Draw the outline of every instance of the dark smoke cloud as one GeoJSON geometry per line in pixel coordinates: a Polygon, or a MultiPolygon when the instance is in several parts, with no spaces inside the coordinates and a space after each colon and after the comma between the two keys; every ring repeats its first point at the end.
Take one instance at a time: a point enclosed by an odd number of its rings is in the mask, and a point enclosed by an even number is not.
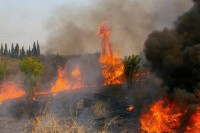
{"type": "Polygon", "coordinates": [[[102,21],[106,19],[110,28],[112,29],[111,37],[112,45],[118,50],[119,48],[123,55],[127,55],[135,53],[139,53],[143,47],[144,40],[147,36],[153,29],[163,27],[163,23],[170,25],[175,18],[186,10],[191,5],[190,1],[186,0],[169,0],[169,2],[165,0],[142,0],[144,1],[134,0],[89,0],[88,4],[80,6],[73,7],[69,5],[65,5],[58,8],[49,20],[47,28],[49,29],[49,39],[47,43],[48,53],[56,53],[69,55],[73,54],[80,54],[88,52],[95,52],[100,50],[100,40],[97,34],[97,30],[99,25],[102,21]],[[162,15],[167,13],[172,15],[162,15]]]}
{"type": "Polygon", "coordinates": [[[145,47],[144,51],[147,59],[152,65],[152,70],[160,77],[164,80],[165,85],[168,85],[172,89],[176,87],[183,88],[190,92],[194,92],[195,89],[198,89],[198,83],[200,80],[200,31],[200,1],[196,0],[193,7],[176,21],[175,28],[170,30],[165,28],[163,31],[155,31],[149,35],[145,43],[145,47]]]}

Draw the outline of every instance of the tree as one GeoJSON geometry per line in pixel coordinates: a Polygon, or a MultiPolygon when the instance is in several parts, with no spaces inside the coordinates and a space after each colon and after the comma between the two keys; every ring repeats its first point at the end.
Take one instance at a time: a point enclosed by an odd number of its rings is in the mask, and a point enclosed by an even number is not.
{"type": "Polygon", "coordinates": [[[23,71],[24,75],[24,85],[27,89],[27,91],[29,95],[29,100],[32,100],[34,96],[35,92],[35,88],[40,77],[43,71],[44,66],[43,65],[40,61],[33,57],[29,57],[25,59],[23,59],[20,63],[20,69],[22,73],[23,71]]]}
{"type": "Polygon", "coordinates": [[[15,51],[13,43],[12,42],[11,51],[11,56],[13,59],[15,55],[15,51]]]}
{"type": "Polygon", "coordinates": [[[4,54],[5,56],[9,54],[8,53],[7,44],[5,42],[4,54]]]}
{"type": "Polygon", "coordinates": [[[3,49],[3,44],[1,44],[1,48],[0,53],[2,56],[4,52],[3,49]]]}
{"type": "Polygon", "coordinates": [[[37,56],[37,50],[35,42],[34,42],[32,50],[32,56],[37,56]]]}
{"type": "Polygon", "coordinates": [[[40,54],[40,47],[37,39],[37,56],[41,55],[40,54]]]}
{"type": "Polygon", "coordinates": [[[126,79],[128,86],[128,87],[132,87],[133,79],[135,76],[135,75],[137,72],[140,66],[139,63],[140,65],[140,60],[141,60],[139,56],[137,55],[133,55],[125,57],[124,62],[125,71],[124,69],[125,73],[126,79]]]}
{"type": "Polygon", "coordinates": [[[19,53],[20,56],[18,57],[22,58],[22,50],[20,48],[20,55],[19,53]]]}
{"type": "Polygon", "coordinates": [[[19,56],[19,46],[20,45],[16,44],[14,52],[15,54],[15,58],[18,58],[19,56]]]}
{"type": "Polygon", "coordinates": [[[9,48],[8,54],[10,57],[11,53],[11,52],[9,48]]]}
{"type": "Polygon", "coordinates": [[[24,56],[25,58],[25,52],[24,47],[22,47],[21,52],[22,59],[24,56]]]}

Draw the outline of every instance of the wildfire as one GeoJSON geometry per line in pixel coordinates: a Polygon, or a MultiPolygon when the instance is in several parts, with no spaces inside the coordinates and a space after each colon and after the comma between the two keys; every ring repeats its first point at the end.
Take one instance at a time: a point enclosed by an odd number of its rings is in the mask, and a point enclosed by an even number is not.
{"type": "Polygon", "coordinates": [[[146,113],[143,113],[140,119],[141,124],[141,128],[142,132],[155,133],[170,133],[175,132],[175,131],[180,125],[180,118],[182,115],[182,114],[176,106],[175,104],[166,102],[163,100],[158,100],[158,101],[154,103],[154,104],[150,106],[150,111],[146,113]]]}
{"type": "Polygon", "coordinates": [[[59,66],[58,69],[58,75],[54,85],[51,87],[51,92],[54,93],[55,93],[69,89],[70,87],[69,81],[66,77],[65,73],[65,69],[59,66]]]}
{"type": "Polygon", "coordinates": [[[120,53],[113,53],[112,48],[111,50],[111,45],[109,37],[110,37],[110,30],[106,25],[106,21],[103,21],[99,28],[98,33],[99,36],[102,37],[102,41],[101,45],[102,49],[101,52],[100,61],[102,68],[102,75],[104,79],[103,85],[111,85],[122,84],[125,82],[124,73],[124,66],[122,61],[120,57],[120,53]]]}
{"type": "Polygon", "coordinates": [[[193,114],[192,115],[190,118],[188,125],[190,126],[187,126],[186,131],[186,133],[199,133],[200,131],[200,107],[197,107],[197,109],[195,113],[193,114]]]}
{"type": "Polygon", "coordinates": [[[130,105],[127,109],[127,111],[131,112],[132,111],[134,110],[134,105],[130,105]]]}
{"type": "Polygon", "coordinates": [[[51,86],[50,92],[42,92],[37,94],[47,94],[51,93],[56,94],[58,92],[59,92],[72,89],[76,89],[83,88],[83,85],[81,75],[80,68],[78,66],[71,72],[72,80],[69,80],[66,75],[66,69],[59,66],[57,72],[58,70],[58,75],[56,80],[52,87],[51,86]]]}
{"type": "Polygon", "coordinates": [[[72,76],[74,81],[73,84],[72,88],[75,89],[83,87],[82,82],[81,74],[80,70],[81,69],[77,66],[71,73],[72,76]]]}
{"type": "Polygon", "coordinates": [[[20,84],[12,82],[8,82],[10,83],[4,83],[1,85],[0,86],[0,105],[5,101],[7,100],[19,98],[25,95],[25,91],[20,88],[20,84]]]}

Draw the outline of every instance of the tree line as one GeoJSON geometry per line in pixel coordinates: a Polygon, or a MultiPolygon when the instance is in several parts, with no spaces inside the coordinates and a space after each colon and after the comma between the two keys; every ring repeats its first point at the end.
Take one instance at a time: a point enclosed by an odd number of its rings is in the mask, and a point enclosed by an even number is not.
{"type": "Polygon", "coordinates": [[[21,58],[33,56],[39,56],[40,54],[40,46],[38,41],[36,42],[34,42],[32,48],[33,49],[31,49],[30,45],[28,50],[26,50],[24,48],[24,46],[20,48],[18,43],[14,46],[13,42],[10,49],[8,49],[6,42],[5,45],[1,44],[0,52],[0,56],[2,56],[14,58],[21,58]]]}

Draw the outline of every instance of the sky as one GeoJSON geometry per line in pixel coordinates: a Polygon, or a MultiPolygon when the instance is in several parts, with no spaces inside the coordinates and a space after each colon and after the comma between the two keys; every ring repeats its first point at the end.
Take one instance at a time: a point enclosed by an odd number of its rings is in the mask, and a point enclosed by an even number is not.
{"type": "Polygon", "coordinates": [[[42,46],[46,41],[47,37],[48,34],[46,28],[46,24],[48,19],[57,7],[63,4],[67,4],[71,6],[75,6],[79,4],[83,4],[83,0],[0,0],[0,43],[7,43],[9,47],[13,41],[14,45],[15,43],[19,43],[20,46],[25,46],[25,48],[28,48],[28,46],[33,44],[34,41],[39,40],[39,42],[42,46]]]}
{"type": "MultiPolygon", "coordinates": [[[[58,7],[62,7],[62,5],[67,5],[67,7],[75,7],[76,9],[80,6],[87,5],[90,0],[0,0],[0,43],[7,43],[9,48],[11,45],[11,43],[19,43],[20,46],[25,46],[25,50],[31,45],[32,47],[33,42],[38,40],[41,46],[46,46],[47,39],[49,35],[48,30],[47,24],[53,14],[55,15],[55,12],[58,7]]],[[[185,6],[189,7],[189,5],[184,2],[178,2],[179,1],[187,1],[189,0],[134,0],[139,1],[145,4],[149,3],[153,3],[157,9],[159,13],[157,17],[158,24],[155,24],[162,27],[162,25],[168,25],[172,23],[176,19],[177,15],[172,15],[177,11],[177,7],[181,9],[179,14],[183,13],[182,7],[185,6]],[[177,1],[177,2],[178,5],[173,6],[169,4],[176,4],[174,1],[177,1]],[[164,6],[156,6],[158,4],[162,2],[164,6]],[[168,7],[173,7],[173,8],[169,10],[168,7]],[[167,16],[172,16],[172,18],[166,17],[167,16]]],[[[44,49],[40,50],[43,52],[44,49]]]]}

